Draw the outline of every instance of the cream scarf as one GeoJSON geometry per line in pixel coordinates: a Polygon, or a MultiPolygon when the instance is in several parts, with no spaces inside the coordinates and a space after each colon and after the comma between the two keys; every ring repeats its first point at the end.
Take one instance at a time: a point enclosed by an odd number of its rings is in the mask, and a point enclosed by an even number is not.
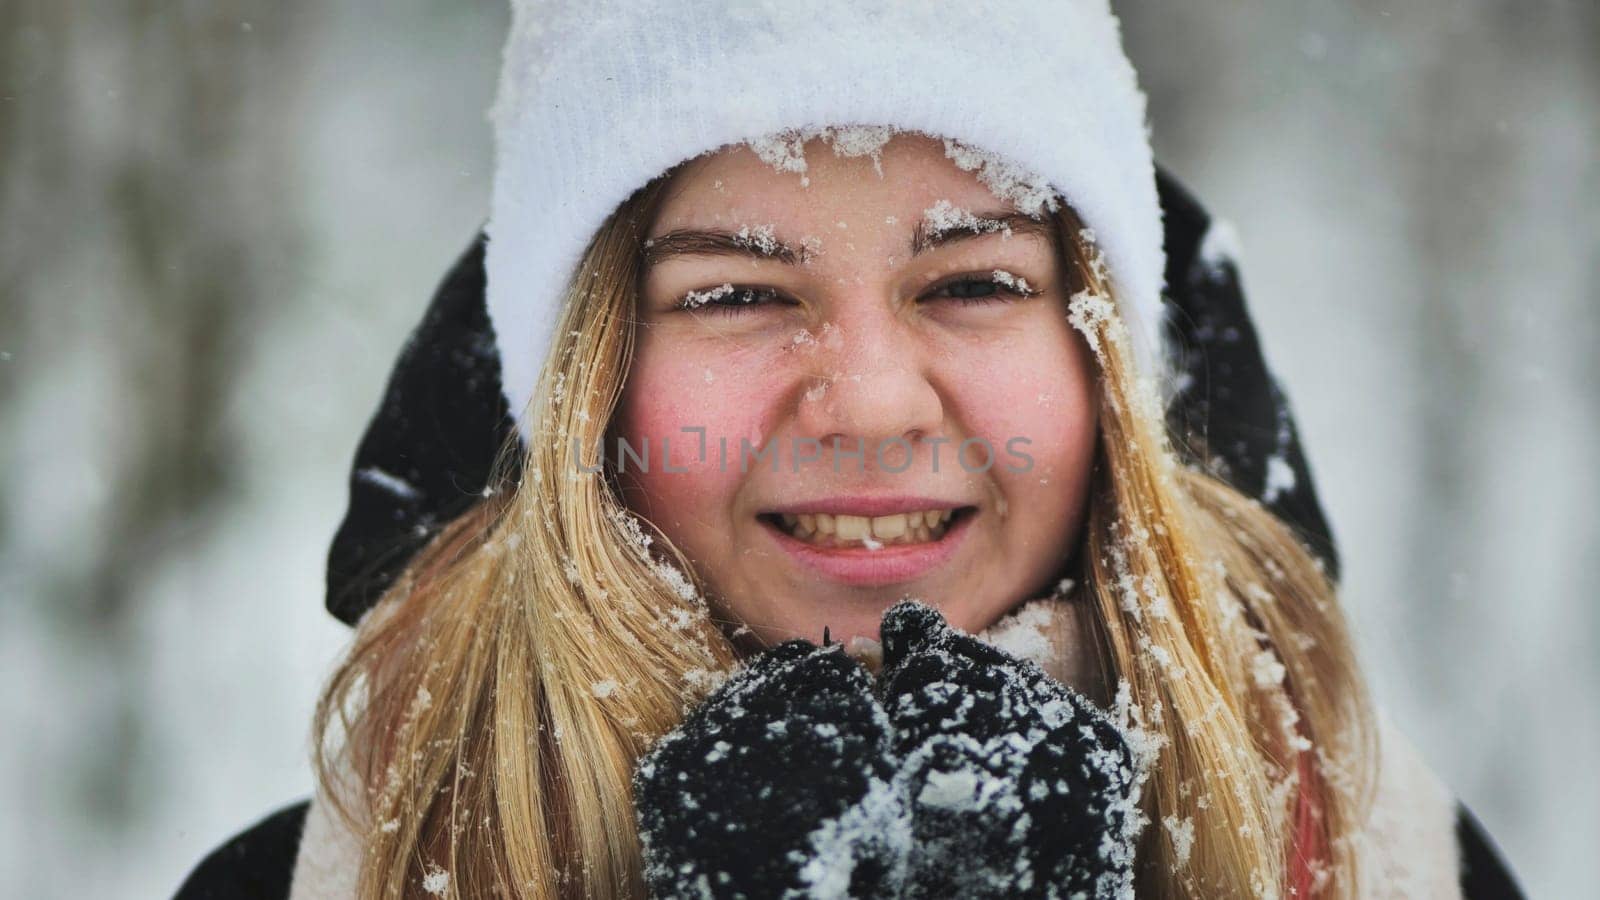
{"type": "MultiPolygon", "coordinates": [[[[1387,719],[1380,716],[1380,770],[1376,801],[1366,830],[1360,837],[1362,897],[1378,900],[1460,900],[1458,847],[1455,840],[1456,806],[1452,795],[1387,719]]],[[[1086,609],[1056,596],[1028,602],[976,636],[1015,655],[1035,660],[1055,679],[1079,689],[1100,705],[1107,705],[1096,674],[1096,661],[1079,650],[1087,642],[1064,638],[1084,633],[1086,609]]],[[[353,897],[363,852],[359,836],[343,826],[329,807],[329,802],[320,787],[308,810],[292,877],[290,900],[348,900],[353,897]]]]}

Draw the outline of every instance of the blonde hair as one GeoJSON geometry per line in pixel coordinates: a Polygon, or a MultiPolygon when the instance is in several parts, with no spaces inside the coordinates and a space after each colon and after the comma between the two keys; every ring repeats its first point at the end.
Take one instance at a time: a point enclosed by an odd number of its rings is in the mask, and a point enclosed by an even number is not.
{"type": "MultiPolygon", "coordinates": [[[[645,891],[629,781],[637,757],[738,664],[737,649],[704,600],[688,562],[656,530],[626,509],[607,475],[586,471],[577,449],[601,447],[630,364],[641,247],[669,177],[664,174],[621,205],[594,237],[570,285],[552,353],[528,414],[538,428],[525,450],[509,444],[495,465],[501,487],[440,531],[366,617],[319,700],[314,729],[319,787],[366,849],[359,877],[359,897],[643,897],[645,891]]],[[[1293,532],[1256,502],[1211,476],[1178,464],[1158,404],[1133,369],[1125,324],[1105,311],[1107,281],[1072,212],[1063,206],[1056,224],[1075,285],[1072,318],[1098,353],[1102,428],[1084,547],[1083,597],[1096,611],[1096,637],[1118,690],[1118,709],[1150,765],[1142,796],[1139,895],[1163,898],[1286,894],[1291,861],[1311,833],[1329,895],[1353,896],[1355,859],[1349,843],[1364,815],[1374,762],[1369,706],[1331,583],[1293,532]],[[1316,785],[1299,785],[1301,770],[1316,772],[1316,785]]]]}

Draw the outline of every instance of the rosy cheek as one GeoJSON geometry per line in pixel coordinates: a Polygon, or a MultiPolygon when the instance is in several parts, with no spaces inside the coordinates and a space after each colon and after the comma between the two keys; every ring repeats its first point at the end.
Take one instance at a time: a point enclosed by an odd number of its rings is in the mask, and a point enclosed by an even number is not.
{"type": "Polygon", "coordinates": [[[743,476],[738,466],[741,437],[757,448],[770,430],[766,424],[772,417],[779,392],[769,379],[757,378],[738,361],[712,360],[707,364],[692,362],[693,354],[642,352],[636,359],[630,387],[622,398],[615,437],[606,449],[609,458],[624,465],[636,483],[645,490],[652,508],[706,509],[728,504],[743,476]],[[637,462],[648,450],[648,472],[637,462]],[[620,439],[631,455],[621,456],[620,439]],[[632,385],[649,385],[637,391],[632,385]]]}
{"type": "Polygon", "coordinates": [[[1062,466],[1079,464],[1093,441],[1095,425],[1091,385],[1074,363],[1074,357],[1058,345],[1036,348],[1016,348],[1002,359],[992,355],[972,360],[951,383],[951,390],[958,393],[962,417],[973,434],[985,437],[995,449],[996,477],[1053,478],[1063,475],[1062,466]],[[1014,475],[1009,467],[1027,469],[1014,475]]]}

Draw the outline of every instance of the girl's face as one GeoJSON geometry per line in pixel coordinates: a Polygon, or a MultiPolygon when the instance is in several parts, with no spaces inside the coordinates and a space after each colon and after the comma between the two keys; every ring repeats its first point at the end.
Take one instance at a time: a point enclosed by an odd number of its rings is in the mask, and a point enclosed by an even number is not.
{"type": "Polygon", "coordinates": [[[818,140],[806,145],[806,177],[776,170],[743,144],[692,161],[674,177],[650,234],[638,308],[636,352],[606,455],[621,470],[624,498],[687,555],[706,584],[717,613],[748,625],[763,644],[795,637],[876,638],[881,612],[904,596],[918,597],[941,609],[953,626],[976,632],[1053,584],[1071,555],[1083,525],[1097,426],[1091,351],[1066,319],[1067,275],[1048,222],[1023,215],[946,157],[940,140],[902,132],[881,149],[881,175],[868,156],[843,157],[818,140]]]}

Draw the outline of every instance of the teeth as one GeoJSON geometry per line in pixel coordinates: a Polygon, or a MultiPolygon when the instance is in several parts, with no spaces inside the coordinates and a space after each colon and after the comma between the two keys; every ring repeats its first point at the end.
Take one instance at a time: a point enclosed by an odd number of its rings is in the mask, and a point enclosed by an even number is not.
{"type": "Polygon", "coordinates": [[[837,515],[836,520],[836,536],[842,541],[859,540],[869,535],[869,520],[865,517],[850,515],[837,515]]]}
{"type": "Polygon", "coordinates": [[[902,537],[907,531],[907,517],[904,513],[880,517],[871,520],[872,533],[875,538],[888,539],[902,537]]]}
{"type": "Polygon", "coordinates": [[[783,514],[780,518],[785,529],[793,536],[820,546],[861,545],[875,550],[884,545],[923,543],[937,540],[943,536],[954,513],[954,509],[924,510],[873,517],[842,514],[783,514]]]}

